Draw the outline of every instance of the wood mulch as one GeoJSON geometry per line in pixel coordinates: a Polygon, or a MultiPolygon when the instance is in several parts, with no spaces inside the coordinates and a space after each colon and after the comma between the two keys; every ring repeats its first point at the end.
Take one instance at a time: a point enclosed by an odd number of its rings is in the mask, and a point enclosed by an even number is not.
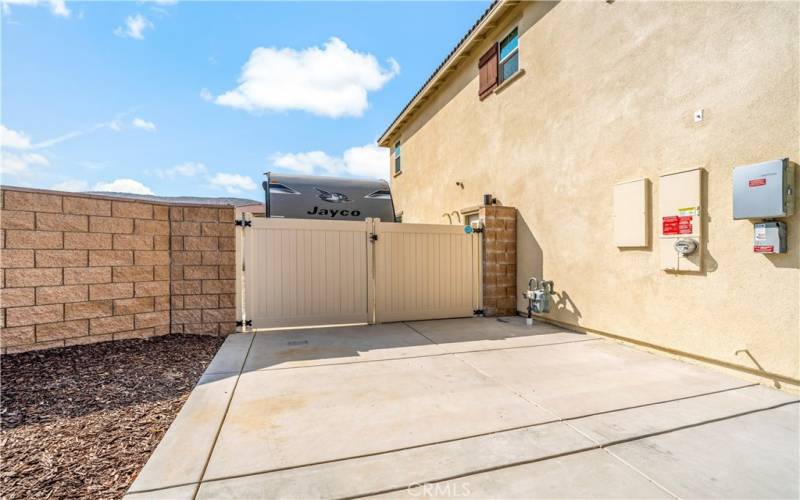
{"type": "Polygon", "coordinates": [[[1,356],[0,361],[0,447],[0,498],[121,498],[164,434],[223,340],[216,337],[185,335],[169,335],[143,340],[126,340],[1,356]]]}

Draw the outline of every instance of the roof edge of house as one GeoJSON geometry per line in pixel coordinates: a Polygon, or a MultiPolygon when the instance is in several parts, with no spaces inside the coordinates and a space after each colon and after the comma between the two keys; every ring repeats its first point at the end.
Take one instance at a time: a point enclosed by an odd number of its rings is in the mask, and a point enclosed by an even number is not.
{"type": "Polygon", "coordinates": [[[391,136],[402,123],[407,118],[426,100],[431,92],[436,90],[440,81],[461,62],[469,56],[469,50],[475,42],[482,42],[485,38],[485,32],[496,27],[496,20],[521,2],[520,0],[494,0],[429,77],[421,87],[395,118],[389,126],[381,135],[377,141],[380,146],[386,147],[391,136]]]}

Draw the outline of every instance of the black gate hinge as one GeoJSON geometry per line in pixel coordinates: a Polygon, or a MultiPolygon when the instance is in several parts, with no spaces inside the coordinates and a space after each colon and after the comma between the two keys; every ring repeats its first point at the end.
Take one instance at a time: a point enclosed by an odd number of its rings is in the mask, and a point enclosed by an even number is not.
{"type": "Polygon", "coordinates": [[[484,232],[484,228],[473,228],[473,233],[482,233],[484,232]]]}
{"type": "Polygon", "coordinates": [[[247,320],[243,322],[243,321],[240,320],[235,322],[237,327],[248,326],[252,326],[252,320],[247,320]]]}
{"type": "Polygon", "coordinates": [[[236,226],[246,227],[250,227],[252,226],[252,222],[253,221],[249,220],[238,219],[234,221],[236,226]]]}
{"type": "Polygon", "coordinates": [[[484,310],[482,309],[477,309],[473,311],[473,314],[477,316],[483,316],[484,314],[484,310]]]}

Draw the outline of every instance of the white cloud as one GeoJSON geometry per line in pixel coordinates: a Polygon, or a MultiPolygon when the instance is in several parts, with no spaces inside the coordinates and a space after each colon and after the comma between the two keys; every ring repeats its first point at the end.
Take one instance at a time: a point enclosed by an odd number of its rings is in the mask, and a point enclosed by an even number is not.
{"type": "Polygon", "coordinates": [[[179,176],[194,177],[206,174],[208,172],[208,168],[202,163],[187,162],[167,169],[159,169],[155,170],[155,173],[158,177],[171,179],[179,176]]]}
{"type": "Polygon", "coordinates": [[[270,157],[270,161],[274,166],[295,172],[309,175],[316,172],[331,173],[337,169],[337,159],[322,151],[313,151],[301,153],[276,153],[270,157]]]}
{"type": "Polygon", "coordinates": [[[57,144],[76,138],[92,133],[100,129],[110,129],[114,131],[121,131],[121,124],[117,119],[109,122],[98,123],[86,129],[80,130],[76,130],[63,134],[59,136],[29,145],[31,149],[39,149],[48,148],[57,144]]]}
{"type": "Polygon", "coordinates": [[[147,121],[141,118],[137,117],[133,119],[131,123],[134,127],[142,129],[147,131],[152,132],[156,130],[156,126],[153,122],[147,121]]]}
{"type": "Polygon", "coordinates": [[[330,117],[361,116],[368,106],[367,92],[379,90],[400,71],[399,65],[393,59],[389,59],[389,68],[383,68],[372,54],[353,51],[340,39],[333,37],[321,47],[314,46],[299,50],[290,48],[260,47],[254,50],[242,70],[238,87],[219,96],[215,99],[216,104],[252,111],[270,110],[274,111],[303,110],[311,113],[330,117]]]}
{"type": "Polygon", "coordinates": [[[96,191],[115,192],[138,194],[151,195],[155,194],[151,189],[136,180],[124,178],[120,178],[109,182],[100,182],[96,183],[93,189],[96,191]]]}
{"type": "Polygon", "coordinates": [[[275,167],[294,172],[305,174],[327,175],[372,178],[388,178],[389,170],[389,163],[388,150],[373,144],[363,146],[348,148],[341,157],[332,156],[322,151],[316,151],[297,153],[278,153],[271,156],[269,160],[275,167]]]}
{"type": "MultiPolygon", "coordinates": [[[[0,146],[5,149],[41,149],[48,148],[63,142],[89,134],[101,129],[108,129],[119,132],[123,126],[118,118],[111,121],[98,123],[86,129],[71,131],[56,137],[35,143],[32,143],[30,138],[23,132],[11,130],[0,124],[0,146]]],[[[153,126],[155,129],[155,124],[148,124],[153,126]]]]}
{"type": "Polygon", "coordinates": [[[382,148],[373,143],[365,146],[350,148],[344,152],[343,157],[346,173],[355,177],[363,177],[388,179],[389,175],[389,154],[387,148],[382,148]]]}
{"type": "Polygon", "coordinates": [[[50,0],[49,2],[51,7],[51,11],[56,15],[64,17],[69,17],[71,13],[69,9],[66,6],[65,0],[50,0]]]}
{"type": "Polygon", "coordinates": [[[2,125],[0,125],[0,144],[3,148],[20,149],[27,149],[31,148],[31,143],[29,137],[24,132],[20,132],[9,129],[2,125]]]}
{"type": "Polygon", "coordinates": [[[127,37],[139,40],[143,40],[144,36],[143,34],[146,29],[153,29],[154,27],[152,23],[145,17],[142,14],[138,13],[134,16],[128,16],[125,20],[125,26],[119,26],[114,30],[114,34],[121,37],[127,37]]]}
{"type": "Polygon", "coordinates": [[[43,155],[35,153],[26,153],[20,154],[3,151],[0,155],[0,173],[3,176],[17,176],[15,177],[25,176],[31,173],[30,167],[35,166],[49,166],[49,160],[43,155]]]}
{"type": "Polygon", "coordinates": [[[69,9],[67,8],[65,0],[49,0],[45,1],[39,0],[0,0],[3,7],[3,12],[7,14],[10,13],[10,6],[30,6],[49,5],[52,13],[55,15],[62,17],[69,17],[71,13],[69,9]]]}
{"type": "Polygon", "coordinates": [[[253,191],[258,187],[251,177],[237,174],[218,173],[211,178],[210,178],[209,182],[212,187],[223,188],[229,193],[234,194],[240,193],[242,191],[253,191]]]}
{"type": "Polygon", "coordinates": [[[74,192],[85,191],[89,189],[89,185],[86,181],[78,180],[66,180],[53,185],[49,189],[60,191],[74,192]]]}

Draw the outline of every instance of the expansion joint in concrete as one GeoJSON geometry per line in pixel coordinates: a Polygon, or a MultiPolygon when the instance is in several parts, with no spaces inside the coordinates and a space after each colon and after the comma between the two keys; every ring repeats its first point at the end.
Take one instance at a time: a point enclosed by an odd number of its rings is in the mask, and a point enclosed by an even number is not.
{"type": "Polygon", "coordinates": [[[241,376],[244,370],[244,366],[252,348],[255,339],[255,335],[252,335],[249,345],[241,364],[232,390],[227,402],[224,414],[216,431],[212,445],[206,457],[202,472],[193,494],[192,499],[196,498],[197,494],[205,476],[211,456],[212,456],[218,440],[221,430],[224,425],[226,419],[241,376]]]}

